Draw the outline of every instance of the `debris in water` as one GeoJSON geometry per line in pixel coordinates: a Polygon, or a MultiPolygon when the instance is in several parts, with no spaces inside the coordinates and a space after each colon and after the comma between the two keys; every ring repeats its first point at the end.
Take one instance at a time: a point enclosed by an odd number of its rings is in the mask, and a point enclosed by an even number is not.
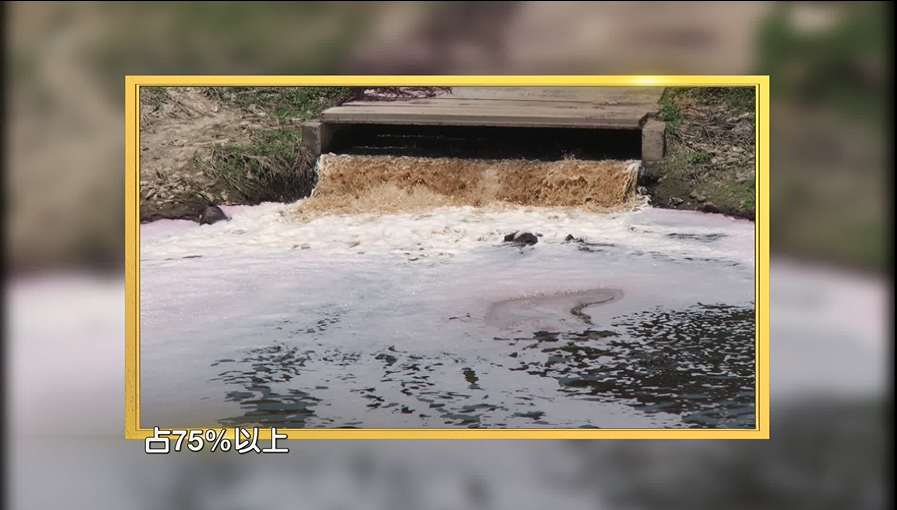
{"type": "Polygon", "coordinates": [[[512,242],[519,245],[533,245],[538,243],[538,237],[530,232],[524,231],[521,230],[505,236],[504,242],[512,242]]]}
{"type": "Polygon", "coordinates": [[[212,224],[224,220],[229,222],[231,218],[226,215],[217,205],[207,205],[199,215],[199,225],[212,224]]]}

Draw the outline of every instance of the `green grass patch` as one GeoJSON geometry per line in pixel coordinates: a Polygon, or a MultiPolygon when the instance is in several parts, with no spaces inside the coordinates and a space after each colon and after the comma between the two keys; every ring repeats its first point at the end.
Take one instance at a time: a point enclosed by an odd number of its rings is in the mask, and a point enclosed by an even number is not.
{"type": "Polygon", "coordinates": [[[229,189],[240,195],[240,202],[254,205],[264,202],[292,202],[308,196],[315,185],[314,161],[312,156],[301,147],[299,131],[294,129],[274,129],[257,131],[252,134],[250,143],[246,145],[220,145],[213,148],[210,157],[204,158],[197,154],[197,162],[208,177],[220,183],[224,183],[229,189]]]}
{"type": "Polygon", "coordinates": [[[676,176],[682,176],[691,169],[692,165],[689,161],[689,156],[683,153],[669,155],[662,163],[662,167],[664,174],[676,176]]]}
{"type": "Polygon", "coordinates": [[[721,102],[725,102],[729,109],[736,113],[742,113],[754,110],[755,100],[755,87],[701,87],[694,89],[695,96],[701,101],[706,103],[721,102]]]}
{"type": "Polygon", "coordinates": [[[666,91],[659,101],[661,107],[659,115],[661,120],[666,124],[667,131],[675,132],[685,119],[673,99],[673,94],[667,94],[666,91]]]}
{"type": "Polygon", "coordinates": [[[720,199],[721,202],[730,204],[735,208],[741,207],[747,210],[756,210],[756,189],[754,180],[749,180],[742,182],[730,180],[724,188],[726,195],[724,199],[720,199]]]}
{"type": "Polygon", "coordinates": [[[223,101],[230,101],[244,109],[254,105],[261,108],[271,115],[283,118],[297,118],[301,120],[305,120],[316,117],[325,110],[340,103],[350,91],[350,87],[208,87],[204,91],[207,97],[223,101]]]}
{"type": "Polygon", "coordinates": [[[668,87],[660,100],[662,120],[673,123],[677,128],[684,120],[678,106],[679,102],[688,99],[692,99],[699,104],[706,105],[714,105],[724,103],[732,113],[742,113],[755,110],[755,87],[739,86],[737,87],[668,87]]]}
{"type": "Polygon", "coordinates": [[[687,159],[690,164],[698,164],[708,161],[709,157],[705,151],[700,151],[696,151],[690,152],[687,159]]]}

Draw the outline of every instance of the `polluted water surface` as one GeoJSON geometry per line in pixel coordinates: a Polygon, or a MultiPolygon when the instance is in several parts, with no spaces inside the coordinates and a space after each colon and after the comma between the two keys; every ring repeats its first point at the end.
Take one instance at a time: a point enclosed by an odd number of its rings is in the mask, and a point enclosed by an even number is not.
{"type": "Polygon", "coordinates": [[[636,191],[639,161],[536,161],[325,155],[318,161],[318,181],[312,196],[292,204],[222,207],[231,221],[202,226],[183,221],[159,221],[141,226],[140,275],[140,404],[142,427],[164,424],[256,425],[295,428],[479,428],[754,428],[754,223],[717,215],[654,209],[636,191]],[[537,236],[537,244],[504,243],[506,235],[522,230],[537,236]]]}

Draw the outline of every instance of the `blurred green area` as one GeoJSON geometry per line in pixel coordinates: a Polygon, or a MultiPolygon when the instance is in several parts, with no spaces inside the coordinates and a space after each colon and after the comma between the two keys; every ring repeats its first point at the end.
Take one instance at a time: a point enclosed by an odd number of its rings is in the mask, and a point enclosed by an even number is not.
{"type": "MultiPolygon", "coordinates": [[[[90,258],[111,260],[120,269],[123,173],[123,76],[129,74],[323,74],[350,70],[360,48],[385,63],[415,57],[415,68],[430,74],[475,72],[539,74],[539,64],[565,74],[614,74],[654,69],[661,60],[671,74],[707,73],[702,66],[718,48],[731,48],[733,62],[746,52],[754,63],[742,72],[770,74],[772,95],[771,252],[881,269],[889,258],[886,186],[891,57],[888,2],[777,2],[743,3],[764,14],[752,48],[724,44],[734,28],[747,23],[736,10],[716,10],[710,18],[698,16],[701,4],[683,3],[677,9],[695,33],[715,34],[703,44],[692,39],[663,39],[666,47],[678,46],[676,58],[665,59],[649,37],[673,22],[636,2],[625,10],[613,3],[588,5],[572,3],[546,10],[541,2],[522,3],[514,14],[488,23],[488,39],[466,31],[470,23],[463,2],[445,2],[446,9],[434,10],[419,2],[7,2],[7,11],[10,136],[9,245],[15,260],[68,266],[90,258]],[[442,54],[466,55],[472,47],[503,36],[511,42],[490,66],[482,60],[443,69],[439,61],[430,61],[414,33],[441,27],[426,40],[443,45],[442,54]],[[619,27],[612,44],[588,44],[589,25],[599,16],[619,27]],[[512,43],[536,36],[553,43],[543,48],[512,43]],[[616,63],[621,52],[626,53],[626,70],[616,63]],[[434,12],[446,19],[445,24],[433,23],[434,12]],[[402,57],[389,48],[400,48],[412,57],[402,57]]],[[[298,94],[276,109],[281,115],[311,114],[316,99],[298,94]]]]}
{"type": "Polygon", "coordinates": [[[795,29],[791,2],[779,2],[759,29],[758,74],[769,74],[772,100],[771,129],[771,149],[770,232],[773,251],[803,258],[822,259],[857,267],[885,271],[891,256],[888,239],[891,234],[887,216],[891,201],[887,195],[887,135],[892,87],[887,77],[892,60],[888,20],[892,19],[887,2],[838,2],[838,17],[828,27],[803,32],[795,29]]]}
{"type": "Polygon", "coordinates": [[[788,101],[800,106],[830,109],[850,120],[860,120],[882,129],[888,113],[883,107],[890,96],[890,88],[886,82],[887,66],[891,59],[888,21],[892,17],[886,2],[855,2],[845,9],[839,20],[827,29],[804,34],[795,31],[789,21],[788,2],[779,2],[759,31],[759,69],[762,74],[768,74],[774,98],[779,101],[788,101]]]}
{"type": "MultiPolygon", "coordinates": [[[[117,22],[104,26],[105,32],[98,44],[91,50],[94,69],[110,82],[124,74],[294,74],[331,74],[342,57],[365,36],[375,2],[110,2],[103,15],[117,22]]],[[[116,83],[114,92],[123,102],[123,89],[116,83]]]]}

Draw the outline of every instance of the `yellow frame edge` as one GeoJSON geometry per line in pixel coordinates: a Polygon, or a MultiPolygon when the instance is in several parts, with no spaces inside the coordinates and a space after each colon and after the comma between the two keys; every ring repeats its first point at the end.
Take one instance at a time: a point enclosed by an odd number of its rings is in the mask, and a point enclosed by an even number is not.
{"type": "MultiPolygon", "coordinates": [[[[664,87],[687,86],[755,86],[755,151],[755,310],[756,396],[755,429],[277,429],[278,434],[286,434],[288,439],[769,439],[769,105],[769,77],[756,75],[648,76],[296,76],[200,76],[126,76],[125,113],[125,319],[125,439],[144,439],[153,436],[153,429],[140,428],[139,397],[139,127],[139,87],[144,86],[645,86],[664,87]]],[[[258,438],[271,440],[271,430],[260,428],[258,438]]],[[[232,428],[225,436],[233,438],[232,428]]]]}

